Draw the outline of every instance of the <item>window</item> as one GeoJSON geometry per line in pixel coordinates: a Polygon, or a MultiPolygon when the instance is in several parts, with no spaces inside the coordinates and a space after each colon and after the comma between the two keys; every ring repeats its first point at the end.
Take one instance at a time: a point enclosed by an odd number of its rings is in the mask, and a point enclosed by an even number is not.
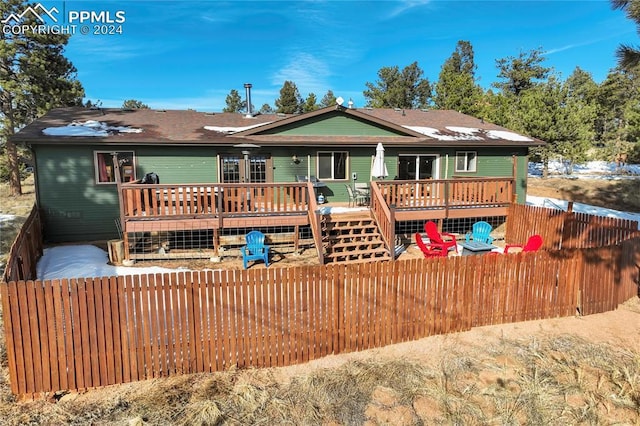
{"type": "Polygon", "coordinates": [[[473,151],[461,151],[456,153],[456,159],[455,172],[476,172],[476,165],[477,153],[473,151]]]}
{"type": "MultiPolygon", "coordinates": [[[[112,152],[104,152],[96,151],[94,153],[95,175],[96,182],[99,184],[106,184],[115,183],[115,175],[113,171],[113,165],[112,152]]],[[[120,172],[121,182],[128,182],[136,180],[135,174],[134,151],[129,151],[127,152],[118,152],[118,157],[120,172]]]]}
{"type": "Polygon", "coordinates": [[[318,152],[317,162],[318,174],[318,179],[331,180],[346,180],[348,171],[347,166],[348,152],[318,152]]]}

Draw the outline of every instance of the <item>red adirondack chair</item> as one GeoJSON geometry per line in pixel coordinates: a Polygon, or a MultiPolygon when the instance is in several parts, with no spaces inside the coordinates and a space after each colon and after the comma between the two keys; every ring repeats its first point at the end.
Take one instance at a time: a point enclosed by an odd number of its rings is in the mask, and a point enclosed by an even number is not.
{"type": "Polygon", "coordinates": [[[443,233],[439,232],[436,223],[432,221],[427,221],[425,224],[425,231],[430,241],[427,245],[427,247],[432,248],[438,248],[442,249],[446,254],[450,248],[454,248],[456,254],[458,253],[457,248],[457,243],[456,238],[453,234],[447,233],[443,233]]]}
{"type": "Polygon", "coordinates": [[[523,252],[527,252],[536,251],[540,249],[543,243],[542,237],[536,234],[530,237],[525,245],[506,245],[504,249],[505,255],[511,249],[517,248],[521,248],[523,252]]]}
{"type": "Polygon", "coordinates": [[[415,238],[417,246],[420,248],[426,258],[435,257],[447,257],[448,250],[445,250],[441,247],[432,247],[429,243],[425,243],[420,233],[415,233],[415,238]]]}

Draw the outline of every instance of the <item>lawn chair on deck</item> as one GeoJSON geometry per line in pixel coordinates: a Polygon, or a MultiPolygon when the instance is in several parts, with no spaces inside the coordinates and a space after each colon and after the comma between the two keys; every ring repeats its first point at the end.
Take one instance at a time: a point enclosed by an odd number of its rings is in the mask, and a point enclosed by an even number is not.
{"type": "Polygon", "coordinates": [[[471,233],[466,233],[466,242],[470,242],[472,240],[478,242],[482,242],[488,244],[492,244],[494,238],[490,236],[492,229],[491,225],[484,221],[479,221],[473,224],[471,233]]]}
{"type": "Polygon", "coordinates": [[[241,251],[243,259],[243,265],[244,269],[247,269],[248,261],[264,261],[267,268],[269,265],[269,249],[270,247],[264,244],[265,240],[264,234],[259,231],[251,231],[245,236],[247,244],[241,248],[241,251]]]}
{"type": "Polygon", "coordinates": [[[543,238],[539,235],[534,235],[530,237],[525,245],[506,245],[504,249],[504,254],[508,253],[510,249],[514,249],[519,248],[524,252],[529,252],[536,251],[540,249],[543,243],[543,238]]]}
{"type": "Polygon", "coordinates": [[[439,247],[447,253],[450,248],[454,248],[456,254],[458,253],[457,248],[457,243],[455,235],[448,233],[443,233],[439,232],[436,223],[432,221],[427,221],[425,224],[425,231],[430,241],[426,246],[430,248],[435,248],[439,247]]]}

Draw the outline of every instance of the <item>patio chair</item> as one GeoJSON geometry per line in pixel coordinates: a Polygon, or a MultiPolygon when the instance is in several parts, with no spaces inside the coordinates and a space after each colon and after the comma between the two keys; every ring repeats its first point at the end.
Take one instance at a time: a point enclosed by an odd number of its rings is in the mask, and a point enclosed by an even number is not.
{"type": "Polygon", "coordinates": [[[267,268],[269,265],[269,246],[264,244],[265,240],[265,237],[263,233],[259,231],[251,231],[246,236],[246,245],[241,248],[241,251],[243,259],[243,265],[244,269],[247,269],[249,261],[264,261],[267,268]]]}
{"type": "Polygon", "coordinates": [[[446,250],[441,246],[434,246],[429,243],[425,243],[421,235],[418,231],[415,235],[416,244],[420,249],[425,257],[425,258],[438,257],[447,257],[448,253],[448,250],[446,250]]]}
{"type": "Polygon", "coordinates": [[[521,251],[525,252],[529,252],[536,251],[540,249],[543,243],[543,238],[539,235],[534,235],[530,237],[525,245],[506,245],[504,249],[504,254],[508,253],[510,249],[514,249],[518,248],[522,249],[521,251]]]}
{"type": "Polygon", "coordinates": [[[470,242],[472,240],[478,242],[482,242],[488,244],[492,244],[494,238],[490,235],[492,228],[490,224],[484,221],[479,221],[473,224],[471,232],[466,234],[466,242],[470,242]]]}
{"type": "Polygon", "coordinates": [[[349,207],[354,206],[361,205],[365,202],[365,198],[363,194],[356,192],[352,186],[348,184],[345,184],[347,191],[349,199],[349,207]]]}
{"type": "Polygon", "coordinates": [[[441,233],[438,229],[436,223],[432,221],[427,221],[424,227],[427,235],[430,241],[427,246],[431,248],[440,247],[447,253],[450,248],[454,248],[456,255],[458,252],[457,247],[457,243],[455,235],[448,233],[441,233]]]}

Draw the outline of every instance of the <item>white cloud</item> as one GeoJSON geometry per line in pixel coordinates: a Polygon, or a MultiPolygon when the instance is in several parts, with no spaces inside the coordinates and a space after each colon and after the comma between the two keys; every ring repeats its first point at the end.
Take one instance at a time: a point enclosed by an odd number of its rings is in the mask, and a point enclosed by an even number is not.
{"type": "Polygon", "coordinates": [[[292,59],[282,68],[275,73],[271,79],[273,84],[281,87],[284,82],[288,80],[295,83],[302,97],[306,97],[311,91],[320,97],[328,90],[329,85],[327,80],[331,73],[330,68],[324,61],[317,57],[308,53],[300,52],[292,55],[292,59]]]}
{"type": "Polygon", "coordinates": [[[403,0],[405,1],[397,2],[398,6],[393,10],[392,10],[388,16],[388,20],[402,14],[414,8],[423,6],[428,4],[432,0],[403,0]]]}

